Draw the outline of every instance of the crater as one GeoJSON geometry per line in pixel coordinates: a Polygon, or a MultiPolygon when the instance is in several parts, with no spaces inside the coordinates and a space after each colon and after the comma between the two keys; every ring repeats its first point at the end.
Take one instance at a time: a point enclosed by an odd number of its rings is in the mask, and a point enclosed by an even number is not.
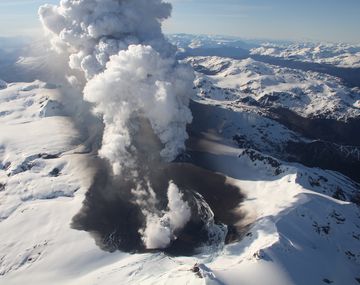
{"type": "MultiPolygon", "coordinates": [[[[239,210],[239,206],[244,198],[239,188],[229,183],[226,176],[206,170],[190,163],[175,162],[155,167],[148,177],[148,181],[156,194],[161,209],[165,210],[167,203],[167,192],[169,181],[173,181],[183,194],[183,198],[191,208],[191,219],[181,231],[177,233],[177,238],[163,251],[172,255],[192,255],[200,252],[200,248],[208,246],[218,246],[238,240],[247,229],[236,226],[244,216],[239,210]]],[[[73,219],[72,227],[76,229],[90,232],[101,249],[112,252],[118,250],[134,253],[139,252],[148,252],[144,245],[139,232],[145,225],[145,219],[138,205],[134,201],[130,191],[139,183],[145,183],[144,179],[136,180],[110,176],[110,168],[105,161],[98,159],[98,172],[91,187],[87,193],[82,209],[73,219]]]]}

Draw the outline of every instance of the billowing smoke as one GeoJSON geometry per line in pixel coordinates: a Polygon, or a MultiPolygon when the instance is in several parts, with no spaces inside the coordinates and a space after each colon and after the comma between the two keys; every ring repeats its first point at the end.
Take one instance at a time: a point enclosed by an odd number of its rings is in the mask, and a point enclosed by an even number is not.
{"type": "MultiPolygon", "coordinates": [[[[161,29],[161,22],[171,15],[171,5],[160,0],[61,0],[59,6],[45,5],[39,9],[40,20],[51,39],[52,46],[57,51],[68,56],[70,68],[75,72],[67,76],[70,84],[83,88],[84,99],[94,104],[94,112],[102,117],[105,126],[102,143],[99,155],[111,164],[113,174],[117,176],[132,173],[134,180],[139,179],[139,186],[147,183],[138,170],[145,157],[152,156],[150,142],[142,139],[141,151],[135,138],[141,137],[138,122],[148,121],[152,133],[156,135],[161,146],[156,149],[163,162],[170,162],[185,149],[185,142],[187,138],[186,127],[193,119],[188,106],[192,91],[193,73],[188,66],[178,63],[175,58],[175,48],[166,41],[161,29]],[[148,153],[144,153],[147,148],[149,143],[148,153]]],[[[168,211],[160,213],[156,210],[156,195],[151,190],[151,186],[145,187],[146,190],[136,189],[133,192],[138,204],[146,203],[146,228],[142,230],[144,243],[150,248],[165,248],[175,237],[176,232],[185,225],[190,215],[189,207],[183,200],[178,188],[170,182],[168,190],[168,211]]]]}
{"type": "MultiPolygon", "coordinates": [[[[155,211],[148,212],[146,215],[146,225],[145,229],[140,231],[143,237],[143,240],[146,248],[151,249],[166,248],[171,242],[177,238],[176,233],[183,228],[190,219],[191,215],[191,210],[188,204],[183,199],[183,197],[178,187],[172,182],[170,182],[167,195],[168,197],[168,210],[158,213],[155,211]]],[[[145,208],[144,211],[148,211],[145,208]]]]}
{"type": "Polygon", "coordinates": [[[96,76],[86,84],[84,91],[85,99],[96,104],[96,111],[102,114],[105,124],[105,128],[102,147],[100,151],[100,155],[109,159],[116,174],[120,173],[123,166],[131,167],[133,160],[128,150],[132,144],[129,123],[133,115],[142,116],[149,120],[154,133],[158,136],[164,147],[161,151],[161,156],[168,161],[173,160],[184,147],[184,143],[187,138],[186,125],[192,118],[188,106],[189,101],[188,94],[190,80],[187,69],[180,65],[176,66],[171,59],[161,57],[159,53],[149,46],[132,45],[125,51],[120,51],[118,55],[112,56],[104,72],[96,76]]]}
{"type": "Polygon", "coordinates": [[[161,30],[161,21],[169,17],[171,12],[171,5],[158,0],[61,0],[59,6],[47,5],[40,7],[39,12],[41,21],[46,30],[50,32],[52,44],[59,51],[69,53],[69,63],[72,68],[84,71],[85,75],[89,79],[104,70],[108,61],[110,56],[116,54],[121,50],[125,50],[131,45],[148,45],[160,52],[165,56],[172,56],[173,52],[173,47],[165,40],[161,30]]]}

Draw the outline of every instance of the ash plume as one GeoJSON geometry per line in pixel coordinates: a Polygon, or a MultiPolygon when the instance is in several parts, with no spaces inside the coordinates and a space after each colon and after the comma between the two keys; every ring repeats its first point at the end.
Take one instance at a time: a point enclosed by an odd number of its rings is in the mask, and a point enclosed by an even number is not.
{"type": "Polygon", "coordinates": [[[68,57],[68,66],[75,71],[67,76],[69,83],[83,90],[84,99],[93,104],[95,113],[102,118],[104,125],[102,144],[98,155],[109,162],[113,176],[127,176],[126,180],[133,180],[132,185],[138,185],[129,190],[133,195],[132,203],[142,207],[146,222],[145,228],[140,230],[145,245],[150,248],[165,248],[175,237],[177,231],[184,227],[190,217],[190,210],[176,185],[169,181],[169,186],[167,190],[168,206],[166,211],[157,210],[156,195],[143,172],[144,166],[138,164],[146,162],[150,168],[152,164],[164,163],[174,160],[185,148],[185,142],[188,137],[186,127],[192,120],[189,104],[194,76],[193,71],[186,65],[178,63],[175,58],[175,48],[166,41],[161,29],[161,22],[171,15],[171,5],[160,0],[61,0],[59,5],[45,5],[40,7],[39,13],[42,24],[51,40],[52,47],[58,52],[68,57]],[[145,139],[139,140],[144,130],[139,127],[138,121],[146,121],[158,142],[157,147],[153,148],[153,141],[145,139]],[[154,222],[154,217],[161,222],[154,222]]]}
{"type": "Polygon", "coordinates": [[[129,119],[134,113],[149,120],[154,131],[164,145],[161,154],[166,161],[171,161],[185,148],[184,143],[187,138],[186,125],[192,121],[191,113],[188,107],[192,84],[193,74],[189,68],[176,62],[174,54],[174,49],[165,39],[161,31],[161,21],[170,16],[171,5],[158,0],[62,0],[59,6],[48,5],[42,6],[39,10],[40,18],[46,30],[50,32],[51,40],[54,48],[60,52],[68,54],[70,68],[83,71],[85,78],[84,98],[95,104],[95,111],[104,117],[105,128],[103,144],[99,154],[111,162],[115,174],[120,174],[123,164],[133,162],[128,152],[131,146],[130,127],[129,119]]]}
{"type": "Polygon", "coordinates": [[[148,119],[154,132],[159,138],[163,146],[161,156],[167,161],[173,160],[184,147],[184,143],[187,138],[186,126],[192,119],[188,106],[189,100],[188,96],[190,87],[188,74],[183,66],[174,66],[172,61],[167,58],[162,58],[160,54],[149,46],[132,45],[125,51],[120,51],[118,55],[112,56],[103,73],[97,75],[86,84],[84,91],[85,100],[95,103],[95,111],[103,115],[105,127],[102,147],[99,154],[111,162],[115,174],[120,174],[123,167],[132,167],[134,162],[129,151],[132,145],[131,131],[131,117],[135,115],[148,119]]]}

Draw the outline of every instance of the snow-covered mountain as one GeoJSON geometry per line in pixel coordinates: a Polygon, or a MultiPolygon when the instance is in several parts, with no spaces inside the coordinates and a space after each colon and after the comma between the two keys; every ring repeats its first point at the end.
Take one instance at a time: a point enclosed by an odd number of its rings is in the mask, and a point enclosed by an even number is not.
{"type": "Polygon", "coordinates": [[[186,34],[172,34],[167,36],[170,41],[186,54],[202,53],[205,49],[208,53],[210,48],[221,54],[214,53],[210,55],[217,55],[224,56],[227,52],[230,57],[245,58],[249,56],[262,56],[271,57],[288,60],[329,65],[344,68],[360,68],[360,44],[334,43],[323,43],[280,41],[274,41],[263,39],[243,39],[235,37],[223,36],[192,35],[186,34]]]}
{"type": "Polygon", "coordinates": [[[235,37],[216,35],[218,36],[202,35],[178,34],[169,34],[167,36],[170,42],[182,50],[190,49],[203,48],[214,48],[227,47],[240,48],[249,50],[258,47],[262,41],[254,40],[246,40],[235,37]]]}
{"type": "Polygon", "coordinates": [[[342,43],[337,44],[323,43],[316,44],[312,43],[296,43],[284,45],[271,43],[264,43],[260,47],[251,49],[251,54],[262,55],[302,61],[333,65],[341,67],[356,68],[360,68],[360,45],[354,45],[342,43]]]}
{"type": "MultiPolygon", "coordinates": [[[[72,223],[93,196],[104,204],[102,211],[118,213],[109,196],[100,197],[93,189],[94,181],[105,172],[97,157],[98,141],[101,125],[78,95],[65,82],[10,82],[0,81],[0,284],[243,284],[247,285],[330,284],[360,284],[360,138],[358,133],[360,118],[360,93],[358,88],[347,87],[342,79],[316,72],[309,72],[272,65],[249,58],[239,59],[211,56],[193,56],[183,59],[196,70],[191,108],[194,119],[188,130],[189,136],[186,152],[173,163],[174,166],[193,165],[197,170],[188,172],[188,180],[197,180],[208,189],[199,194],[215,215],[214,221],[225,226],[228,238],[211,244],[197,245],[194,253],[186,256],[159,251],[126,252],[118,250],[102,250],[109,239],[116,248],[115,234],[102,239],[93,231],[78,230],[72,223]],[[211,187],[213,183],[222,183],[223,188],[211,187]]],[[[97,216],[100,227],[117,229],[116,218],[105,220],[106,216],[97,216]]],[[[26,72],[33,74],[44,67],[40,63],[35,69],[26,72]]],[[[192,236],[184,236],[182,240],[191,241],[192,236]]]]}
{"type": "Polygon", "coordinates": [[[358,118],[360,114],[360,104],[359,89],[355,88],[351,89],[344,86],[338,78],[315,72],[306,72],[299,70],[278,67],[250,59],[240,60],[233,60],[228,58],[212,57],[196,57],[187,59],[199,73],[198,77],[195,83],[201,94],[208,98],[230,102],[247,103],[250,105],[275,108],[286,108],[294,112],[298,115],[313,118],[323,118],[334,119],[344,121],[353,118],[358,118]]]}

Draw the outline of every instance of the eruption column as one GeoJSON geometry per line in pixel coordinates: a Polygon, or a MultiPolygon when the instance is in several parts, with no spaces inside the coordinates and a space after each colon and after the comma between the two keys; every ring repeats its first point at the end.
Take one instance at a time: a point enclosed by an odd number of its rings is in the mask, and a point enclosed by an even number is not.
{"type": "MultiPolygon", "coordinates": [[[[94,104],[94,112],[102,117],[105,126],[102,143],[99,155],[110,163],[115,176],[133,173],[136,179],[145,179],[138,176],[139,151],[134,141],[134,137],[139,135],[136,121],[145,120],[149,122],[153,132],[160,142],[159,155],[164,162],[171,162],[185,147],[185,142],[187,138],[186,127],[192,120],[189,104],[194,76],[192,71],[188,66],[178,63],[175,58],[175,48],[166,41],[161,29],[161,22],[171,15],[171,5],[160,0],[61,0],[59,5],[45,5],[39,8],[40,19],[51,40],[53,48],[59,52],[68,56],[70,69],[80,71],[80,75],[68,77],[70,83],[82,86],[84,99],[94,104]]],[[[174,237],[176,232],[182,228],[190,217],[188,205],[183,200],[178,188],[171,182],[168,191],[168,211],[159,216],[162,222],[155,231],[152,219],[155,215],[156,210],[146,212],[146,228],[142,230],[144,243],[149,247],[165,248],[174,237]],[[167,237],[160,236],[165,230],[167,237]]],[[[150,194],[150,185],[146,191],[150,194]]],[[[141,149],[146,151],[146,144],[141,149]]],[[[151,208],[148,204],[147,209],[151,208]]]]}

